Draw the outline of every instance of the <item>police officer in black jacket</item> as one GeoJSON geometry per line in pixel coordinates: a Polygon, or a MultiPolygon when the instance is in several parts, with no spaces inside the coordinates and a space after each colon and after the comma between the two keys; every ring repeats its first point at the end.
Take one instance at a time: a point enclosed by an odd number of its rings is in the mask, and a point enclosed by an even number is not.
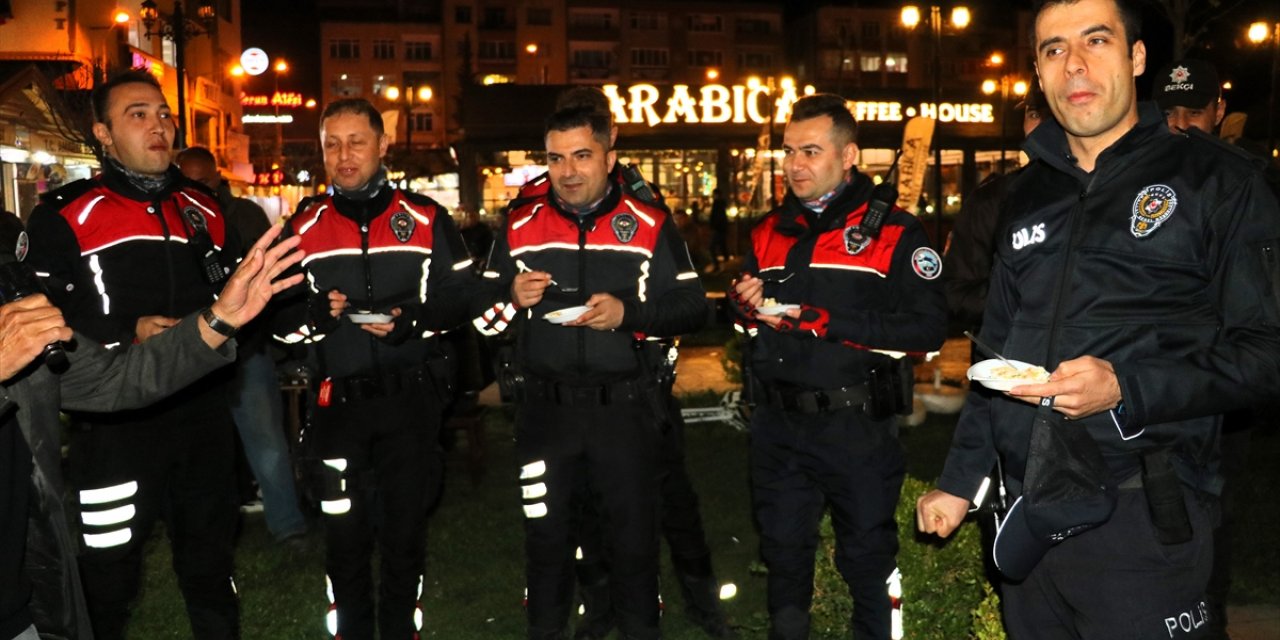
{"type": "MultiPolygon", "coordinates": [[[[214,196],[201,185],[186,179],[171,162],[175,123],[155,77],[137,70],[117,75],[93,90],[94,134],[103,149],[103,173],[45,194],[30,216],[31,251],[27,261],[46,278],[52,299],[76,329],[106,347],[125,349],[174,328],[181,318],[214,302],[232,266],[243,252],[234,230],[227,226],[214,196]]],[[[234,490],[234,434],[226,388],[232,372],[222,368],[152,406],[127,411],[76,414],[69,454],[69,470],[80,512],[82,551],[80,567],[96,638],[123,638],[131,604],[140,589],[143,548],[156,521],[162,518],[174,546],[174,566],[196,639],[238,637],[238,603],[232,578],[234,533],[238,514],[234,490]]]]}
{"type": "Polygon", "coordinates": [[[610,175],[617,157],[610,144],[611,124],[607,115],[585,106],[561,109],[549,117],[545,131],[551,188],[536,198],[513,204],[504,230],[497,237],[484,278],[490,284],[477,310],[476,326],[483,332],[514,330],[522,385],[516,432],[525,512],[529,638],[560,638],[567,627],[573,593],[574,538],[584,485],[600,496],[610,553],[610,585],[618,625],[625,638],[658,638],[658,542],[660,465],[666,405],[654,374],[660,355],[655,339],[697,330],[706,319],[705,297],[676,228],[666,211],[622,188],[610,175]]]}
{"type": "Polygon", "coordinates": [[[1201,132],[1171,133],[1156,105],[1137,103],[1133,77],[1143,72],[1146,60],[1138,10],[1125,0],[1051,0],[1037,6],[1035,25],[1038,76],[1057,121],[1037,128],[1024,146],[1032,160],[1009,190],[982,338],[1006,357],[1042,365],[1053,373],[1048,383],[1015,385],[1007,394],[971,392],[937,489],[919,498],[916,515],[921,530],[947,536],[959,525],[997,454],[1014,502],[995,543],[995,561],[1007,579],[1002,590],[1006,626],[1012,638],[1205,638],[1210,628],[1204,596],[1212,558],[1212,528],[1218,503],[1218,439],[1224,411],[1256,405],[1276,394],[1280,372],[1280,211],[1254,159],[1201,132]],[[1069,443],[1069,455],[1058,458],[1042,455],[1059,449],[1056,443],[1069,443]],[[1043,476],[1062,480],[1057,488],[1040,483],[1043,476]]]}
{"type": "Polygon", "coordinates": [[[917,219],[886,201],[876,203],[871,180],[857,171],[856,122],[840,96],[821,94],[797,100],[783,137],[784,169],[791,189],[783,203],[754,228],[743,274],[731,293],[740,313],[756,325],[747,363],[757,406],[751,418],[751,470],[754,508],[762,539],[762,554],[769,570],[768,589],[772,639],[808,638],[818,524],[826,505],[830,504],[837,540],[836,563],[854,598],[853,630],[858,638],[890,638],[891,626],[890,580],[896,569],[897,538],[894,513],[906,468],[892,416],[910,408],[911,367],[903,355],[939,349],[945,336],[946,310],[940,279],[942,264],[917,219]],[[867,212],[874,207],[887,216],[879,221],[867,212]]]}
{"type": "Polygon", "coordinates": [[[420,631],[427,514],[442,485],[442,458],[438,443],[443,411],[451,397],[452,365],[436,334],[465,322],[468,296],[474,278],[462,239],[446,211],[431,199],[394,187],[381,163],[389,144],[380,113],[364,99],[345,99],[328,104],[321,116],[321,144],[333,193],[303,201],[287,223],[309,255],[303,266],[307,274],[307,291],[276,317],[277,327],[289,329],[284,341],[310,344],[309,356],[318,373],[306,437],[313,479],[325,518],[327,579],[331,582],[328,630],[346,640],[371,640],[376,627],[384,640],[417,638],[420,631]],[[377,590],[370,569],[375,543],[381,560],[377,590]]]}

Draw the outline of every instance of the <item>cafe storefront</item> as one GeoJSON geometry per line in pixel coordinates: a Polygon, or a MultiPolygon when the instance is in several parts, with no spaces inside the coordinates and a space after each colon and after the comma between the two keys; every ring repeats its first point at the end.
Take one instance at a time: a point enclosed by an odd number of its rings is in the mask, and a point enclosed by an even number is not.
{"type": "MultiPolygon", "coordinates": [[[[785,192],[780,148],[783,131],[794,100],[819,88],[796,86],[785,79],[774,88],[771,83],[740,85],[604,85],[619,132],[617,146],[619,162],[635,164],[647,178],[658,186],[673,209],[707,212],[712,191],[718,188],[728,197],[732,215],[753,216],[767,210],[772,196],[780,199],[785,192]]],[[[1001,164],[1001,103],[976,91],[970,96],[949,96],[935,108],[924,91],[896,90],[865,90],[845,95],[859,124],[860,172],[883,178],[903,141],[904,124],[914,116],[938,116],[935,138],[942,146],[942,219],[955,216],[965,195],[1001,164]]],[[[464,140],[457,145],[462,206],[498,214],[526,180],[544,171],[542,126],[563,86],[492,85],[467,88],[462,97],[464,140]]],[[[1004,112],[1017,121],[1005,123],[1007,166],[1017,164],[1018,113],[1005,104],[1004,112]]],[[[932,221],[938,212],[930,166],[917,212],[932,221]]]]}
{"type": "Polygon", "coordinates": [[[37,203],[41,194],[78,179],[91,177],[99,163],[89,147],[75,139],[84,135],[66,109],[49,80],[35,65],[8,64],[7,80],[0,82],[0,208],[13,212],[25,219],[37,203]]]}

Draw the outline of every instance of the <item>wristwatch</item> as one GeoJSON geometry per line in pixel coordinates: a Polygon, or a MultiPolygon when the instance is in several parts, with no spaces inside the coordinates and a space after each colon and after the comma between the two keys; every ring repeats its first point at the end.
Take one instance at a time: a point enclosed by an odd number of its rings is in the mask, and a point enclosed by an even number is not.
{"type": "Polygon", "coordinates": [[[220,318],[213,312],[211,307],[206,307],[202,312],[201,316],[213,331],[227,338],[233,338],[237,332],[239,328],[220,318]]]}

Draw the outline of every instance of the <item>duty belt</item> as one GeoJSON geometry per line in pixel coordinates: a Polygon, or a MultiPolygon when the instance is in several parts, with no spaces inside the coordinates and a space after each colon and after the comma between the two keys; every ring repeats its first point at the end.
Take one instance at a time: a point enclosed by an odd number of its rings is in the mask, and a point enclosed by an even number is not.
{"type": "Polygon", "coordinates": [[[416,388],[427,380],[428,374],[425,367],[414,367],[416,368],[369,375],[356,375],[332,378],[332,401],[341,402],[351,402],[389,397],[397,395],[404,391],[416,388]]]}
{"type": "Polygon", "coordinates": [[[834,389],[816,390],[793,387],[780,387],[775,383],[766,385],[765,392],[768,404],[776,406],[788,411],[810,414],[839,409],[852,408],[862,409],[870,396],[866,385],[862,384],[834,389]]]}
{"type": "Polygon", "coordinates": [[[627,380],[595,385],[575,385],[538,377],[531,377],[526,380],[525,394],[527,400],[539,400],[565,406],[601,406],[626,402],[634,402],[642,400],[650,389],[637,380],[627,380]]]}

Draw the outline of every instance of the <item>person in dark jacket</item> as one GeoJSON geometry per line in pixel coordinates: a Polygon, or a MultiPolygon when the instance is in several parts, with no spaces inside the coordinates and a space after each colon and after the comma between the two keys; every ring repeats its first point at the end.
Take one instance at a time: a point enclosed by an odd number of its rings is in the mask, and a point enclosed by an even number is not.
{"type": "Polygon", "coordinates": [[[946,537],[959,525],[997,455],[1004,461],[1005,481],[1016,500],[1001,527],[993,553],[1006,580],[1002,592],[1006,626],[1011,638],[1203,638],[1210,631],[1206,598],[1218,488],[1218,440],[1223,412],[1255,405],[1279,392],[1280,373],[1280,210],[1253,157],[1197,131],[1172,134],[1154,103],[1137,103],[1134,78],[1145,70],[1146,48],[1140,37],[1140,13],[1124,0],[1055,0],[1037,5],[1035,27],[1038,75],[1057,122],[1042,125],[1025,143],[1032,162],[1009,188],[982,339],[1008,358],[1042,365],[1052,373],[1048,382],[1015,386],[1007,393],[970,392],[938,488],[917,500],[919,529],[946,537]]]}
{"type": "Polygon", "coordinates": [[[610,554],[609,583],[616,620],[624,638],[658,638],[658,537],[662,449],[666,404],[655,375],[661,353],[652,338],[671,337],[698,329],[706,318],[705,297],[674,223],[662,207],[633,194],[612,177],[615,162],[609,117],[586,105],[557,110],[547,121],[545,136],[549,162],[549,187],[534,198],[513,202],[505,228],[498,235],[484,276],[488,286],[476,309],[476,326],[483,332],[516,331],[516,359],[524,380],[517,417],[517,445],[523,488],[526,537],[529,638],[560,638],[567,629],[573,593],[574,539],[585,486],[599,496],[610,554]]]}
{"type": "Polygon", "coordinates": [[[727,260],[730,256],[728,247],[729,221],[727,213],[727,202],[719,189],[714,189],[712,196],[712,204],[709,219],[709,225],[711,229],[711,238],[709,248],[713,262],[713,269],[719,270],[721,260],[727,260]]]}
{"type": "MultiPolygon", "coordinates": [[[[944,280],[953,334],[965,328],[975,332],[981,327],[996,242],[997,220],[1006,189],[1018,172],[992,173],[963,203],[944,256],[944,280]]],[[[1042,91],[1033,86],[1018,108],[1023,109],[1023,136],[1028,136],[1046,119],[1053,119],[1052,113],[1044,103],[1042,91]]]]}
{"type": "MultiPolygon", "coordinates": [[[[282,541],[305,535],[307,524],[299,506],[289,446],[284,435],[284,409],[274,363],[268,350],[270,313],[260,318],[241,334],[232,393],[231,409],[249,466],[262,492],[262,505],[268,530],[276,540],[282,541]]],[[[253,240],[261,236],[271,224],[262,208],[251,200],[233,196],[228,185],[219,173],[215,158],[207,148],[194,146],[180,151],[175,160],[185,176],[206,186],[215,193],[224,216],[242,239],[253,240]]]]}
{"type": "Polygon", "coordinates": [[[276,315],[283,341],[309,344],[309,360],[318,374],[306,436],[314,485],[325,520],[326,550],[325,569],[329,587],[328,631],[345,640],[368,640],[377,635],[384,640],[408,640],[421,634],[427,515],[441,488],[443,473],[439,439],[443,411],[452,397],[453,366],[437,334],[465,322],[474,279],[465,246],[448,213],[434,200],[390,185],[382,162],[389,145],[380,113],[365,99],[345,99],[330,103],[321,114],[321,142],[332,193],[303,200],[287,223],[290,232],[302,237],[308,286],[305,294],[276,315]],[[379,579],[375,590],[371,565],[375,545],[380,555],[379,579]]]}
{"type": "Polygon", "coordinates": [[[841,96],[817,94],[797,100],[783,136],[784,170],[790,188],[785,200],[753,229],[743,274],[729,293],[754,337],[744,348],[750,386],[758,405],[751,417],[751,474],[753,506],[761,537],[761,553],[768,568],[770,639],[808,638],[819,522],[825,507],[830,505],[837,543],[836,564],[854,599],[852,630],[857,638],[890,638],[892,630],[891,591],[899,587],[895,558],[898,546],[894,514],[905,473],[905,461],[893,418],[912,404],[895,390],[913,383],[906,354],[923,355],[942,346],[946,329],[945,299],[941,284],[942,260],[930,245],[921,223],[892,204],[896,196],[877,195],[869,178],[855,170],[857,124],[841,96]],[[887,214],[879,228],[868,231],[867,213],[874,197],[887,214]]]}
{"type": "Polygon", "coordinates": [[[268,250],[279,229],[265,236],[251,251],[206,313],[193,313],[153,339],[131,348],[104,349],[86,335],[73,333],[60,312],[40,290],[28,286],[37,276],[22,260],[28,244],[17,216],[0,212],[0,471],[0,623],[0,638],[20,640],[52,639],[87,640],[93,637],[76,564],[72,530],[63,502],[61,410],[111,412],[145,406],[195,381],[208,372],[231,361],[235,351],[226,334],[214,328],[208,318],[222,328],[244,325],[259,313],[273,294],[299,281],[299,277],[271,282],[281,271],[297,261],[302,254],[285,255],[298,243],[288,240],[268,250]],[[47,364],[47,345],[57,339],[75,347],[63,350],[69,365],[58,375],[47,364]]]}
{"type": "MultiPolygon", "coordinates": [[[[186,179],[170,161],[176,126],[156,78],[136,69],[113,77],[93,90],[94,136],[103,149],[103,173],[44,194],[28,220],[32,246],[27,260],[44,277],[52,299],[76,329],[105,347],[121,348],[144,342],[176,325],[181,318],[213,302],[243,249],[238,236],[226,223],[216,200],[205,188],[186,179]]],[[[69,471],[81,514],[82,577],[97,640],[123,638],[131,604],[140,589],[143,549],[156,520],[163,520],[174,547],[174,567],[196,638],[233,638],[239,634],[238,600],[233,581],[233,541],[238,513],[234,489],[234,436],[226,389],[233,371],[223,368],[148,408],[112,413],[77,413],[69,449],[69,471]]]]}

